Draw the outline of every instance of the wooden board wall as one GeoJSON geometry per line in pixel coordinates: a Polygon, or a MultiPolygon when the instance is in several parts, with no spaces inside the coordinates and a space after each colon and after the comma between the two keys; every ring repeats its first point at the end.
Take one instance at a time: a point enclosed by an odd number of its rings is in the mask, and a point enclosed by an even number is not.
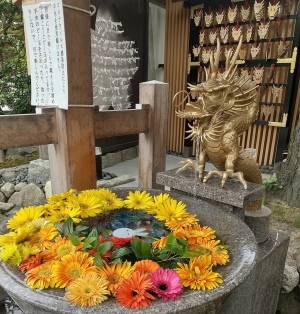
{"type": "MultiPolygon", "coordinates": [[[[184,136],[184,127],[185,123],[184,119],[180,119],[175,116],[175,109],[172,105],[173,96],[179,91],[186,90],[187,82],[187,60],[189,36],[190,14],[190,10],[183,7],[183,2],[172,3],[172,0],[166,0],[166,26],[165,47],[164,70],[164,81],[169,84],[169,105],[168,128],[167,150],[170,150],[176,152],[183,152],[184,136]]],[[[177,104],[183,99],[178,97],[176,102],[177,104]]]]}

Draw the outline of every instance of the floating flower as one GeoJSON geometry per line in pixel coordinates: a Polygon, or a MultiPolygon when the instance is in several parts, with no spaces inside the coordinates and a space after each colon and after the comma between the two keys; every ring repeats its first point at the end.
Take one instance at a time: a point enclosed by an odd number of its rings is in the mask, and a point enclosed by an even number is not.
{"type": "Polygon", "coordinates": [[[195,225],[180,229],[178,229],[173,233],[178,237],[183,238],[187,240],[189,244],[196,244],[202,239],[211,240],[215,238],[215,230],[211,229],[211,228],[206,226],[202,227],[200,225],[196,224],[195,225]]]}
{"type": "Polygon", "coordinates": [[[155,249],[162,249],[164,248],[166,244],[167,238],[166,236],[162,236],[161,238],[153,242],[152,243],[152,247],[155,249]]]}
{"type": "Polygon", "coordinates": [[[76,252],[71,255],[62,256],[61,261],[56,261],[53,266],[53,276],[55,279],[56,284],[57,282],[57,287],[64,288],[79,277],[92,272],[96,272],[97,270],[95,266],[93,266],[93,258],[88,256],[90,255],[85,252],[76,252]]]}
{"type": "Polygon", "coordinates": [[[102,277],[100,277],[95,273],[90,273],[78,278],[74,281],[66,288],[66,292],[65,297],[66,295],[67,300],[76,305],[84,307],[93,306],[97,305],[101,303],[107,299],[107,294],[109,294],[107,287],[108,282],[102,277]]]}
{"type": "Polygon", "coordinates": [[[41,228],[46,226],[49,222],[49,221],[42,217],[41,217],[37,219],[28,223],[28,225],[34,229],[36,233],[37,232],[41,229],[41,228]]]}
{"type": "Polygon", "coordinates": [[[198,223],[199,220],[196,217],[196,215],[186,215],[185,217],[184,215],[180,221],[167,221],[165,224],[169,229],[173,231],[177,231],[183,228],[190,227],[198,223]]]}
{"type": "Polygon", "coordinates": [[[76,193],[76,191],[75,189],[71,189],[67,192],[64,192],[60,194],[55,194],[48,198],[48,204],[60,205],[64,205],[66,201],[68,198],[76,193]]]}
{"type": "Polygon", "coordinates": [[[48,214],[47,218],[53,223],[64,223],[68,218],[72,218],[73,222],[78,224],[81,220],[80,216],[81,212],[80,208],[76,208],[72,209],[69,208],[65,205],[61,205],[58,209],[56,205],[52,205],[50,204],[48,208],[48,214]]]}
{"type": "Polygon", "coordinates": [[[34,246],[33,246],[27,241],[24,242],[17,245],[19,251],[21,255],[22,261],[23,261],[30,257],[29,256],[37,254],[41,251],[38,247],[34,246]]]}
{"type": "Polygon", "coordinates": [[[46,247],[47,249],[43,254],[45,260],[59,260],[64,256],[71,254],[73,254],[77,251],[81,250],[82,246],[82,245],[78,246],[74,246],[68,238],[59,236],[55,238],[54,242],[49,243],[46,247]]]}
{"type": "Polygon", "coordinates": [[[126,261],[122,264],[105,264],[105,266],[100,266],[98,269],[98,273],[99,275],[104,277],[108,282],[108,289],[110,293],[110,294],[115,295],[116,292],[122,282],[126,279],[130,278],[134,270],[134,267],[132,267],[130,262],[126,261]]]}
{"type": "Polygon", "coordinates": [[[27,285],[34,289],[40,289],[53,288],[57,286],[56,280],[53,276],[53,263],[51,262],[47,262],[28,271],[26,275],[26,281],[27,285]]]}
{"type": "Polygon", "coordinates": [[[153,204],[153,200],[150,194],[145,191],[141,192],[137,190],[134,193],[130,191],[129,194],[124,202],[124,203],[127,208],[139,210],[146,210],[152,208],[153,204]]]}
{"type": "Polygon", "coordinates": [[[123,282],[117,291],[116,296],[116,301],[122,305],[127,308],[136,309],[142,309],[143,307],[147,307],[151,304],[151,300],[155,300],[154,296],[147,291],[151,289],[152,284],[147,274],[142,274],[139,272],[134,272],[131,277],[123,282]]]}
{"type": "Polygon", "coordinates": [[[175,200],[170,198],[165,201],[157,206],[156,212],[155,214],[155,218],[159,220],[164,220],[167,222],[171,221],[175,221],[177,222],[182,221],[182,219],[188,215],[188,214],[185,209],[186,205],[180,201],[175,200]]]}
{"type": "Polygon", "coordinates": [[[118,198],[116,194],[109,190],[104,188],[99,189],[101,190],[96,191],[98,196],[102,202],[103,200],[105,204],[105,210],[112,210],[117,209],[123,207],[124,203],[122,198],[118,198]]]}
{"type": "Polygon", "coordinates": [[[33,246],[36,246],[42,249],[43,248],[45,248],[48,243],[55,237],[58,235],[58,231],[54,225],[50,223],[43,227],[37,232],[33,235],[28,238],[29,243],[33,246]]]}
{"type": "Polygon", "coordinates": [[[169,194],[165,193],[165,194],[160,193],[162,194],[157,195],[159,196],[154,196],[153,199],[154,201],[152,207],[148,209],[145,209],[143,210],[149,214],[155,214],[157,206],[162,203],[166,200],[170,198],[169,194]]]}
{"type": "Polygon", "coordinates": [[[41,265],[42,261],[42,254],[38,253],[37,253],[33,256],[31,256],[25,260],[19,265],[18,269],[23,272],[29,271],[29,270],[38,266],[41,265]]]}
{"type": "Polygon", "coordinates": [[[180,282],[181,279],[175,271],[171,269],[158,268],[155,272],[148,274],[149,277],[152,283],[152,287],[151,290],[155,292],[158,296],[162,298],[163,301],[167,301],[169,299],[174,300],[179,298],[179,295],[183,293],[183,286],[180,282]]]}
{"type": "Polygon", "coordinates": [[[138,261],[134,264],[135,270],[136,271],[138,271],[142,273],[151,273],[160,268],[159,264],[157,262],[150,260],[140,260],[142,261],[138,261]]]}
{"type": "Polygon", "coordinates": [[[120,238],[112,236],[109,240],[111,242],[115,243],[115,245],[114,249],[118,249],[122,246],[126,244],[131,242],[131,239],[134,237],[120,238]]]}
{"type": "Polygon", "coordinates": [[[211,260],[211,255],[203,255],[198,257],[190,259],[189,264],[190,265],[178,263],[179,268],[175,269],[175,270],[181,279],[182,284],[186,287],[190,287],[191,289],[198,290],[202,289],[203,290],[208,289],[210,290],[217,287],[221,283],[223,282],[221,274],[212,271],[211,269],[212,265],[211,260]]]}
{"type": "Polygon", "coordinates": [[[93,191],[88,190],[76,195],[74,194],[70,196],[66,202],[66,206],[71,210],[79,210],[80,212],[80,217],[83,218],[93,217],[101,213],[104,207],[104,203],[100,201],[99,197],[97,197],[93,191]]]}
{"type": "Polygon", "coordinates": [[[228,252],[224,247],[224,246],[219,244],[221,240],[208,240],[204,238],[200,238],[197,242],[197,245],[194,246],[190,245],[189,246],[190,251],[195,251],[199,250],[199,245],[203,248],[208,252],[206,253],[211,255],[211,261],[214,267],[218,264],[221,265],[225,265],[229,260],[229,256],[228,252]]]}
{"type": "Polygon", "coordinates": [[[13,244],[15,243],[11,244],[10,244],[3,246],[0,252],[0,259],[5,262],[9,264],[9,265],[16,266],[20,264],[22,260],[22,258],[17,246],[17,244],[13,244]]]}
{"type": "Polygon", "coordinates": [[[32,206],[28,207],[25,207],[20,209],[12,218],[8,220],[6,227],[14,230],[23,226],[39,218],[44,214],[45,210],[44,206],[32,206]]]}

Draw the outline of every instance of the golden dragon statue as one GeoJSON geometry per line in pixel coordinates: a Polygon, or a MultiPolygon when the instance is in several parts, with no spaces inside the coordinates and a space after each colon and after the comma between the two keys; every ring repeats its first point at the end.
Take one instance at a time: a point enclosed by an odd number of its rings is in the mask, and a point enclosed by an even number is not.
{"type": "MultiPolygon", "coordinates": [[[[220,47],[220,43],[218,39],[217,44],[217,50],[216,57],[210,56],[210,71],[205,68],[206,74],[206,81],[200,84],[194,85],[188,84],[190,92],[184,91],[178,92],[173,99],[173,105],[177,96],[184,93],[185,97],[176,107],[176,113],[178,117],[187,119],[193,121],[193,125],[189,124],[190,129],[188,138],[193,140],[200,139],[197,143],[200,147],[200,140],[202,149],[196,162],[190,159],[179,162],[185,165],[177,170],[177,174],[190,166],[199,173],[199,181],[207,182],[213,175],[217,175],[222,178],[221,185],[223,188],[228,178],[237,178],[243,185],[246,190],[248,181],[262,185],[262,177],[257,164],[252,155],[241,148],[238,143],[238,139],[241,134],[248,129],[251,124],[255,119],[259,108],[258,99],[257,85],[251,80],[251,76],[239,76],[236,74],[237,66],[235,65],[242,42],[242,38],[240,38],[237,48],[231,60],[229,54],[227,55],[225,69],[224,73],[222,77],[217,77],[219,65],[220,47]],[[205,167],[205,163],[207,159],[218,169],[211,170],[203,179],[203,174],[205,167]],[[190,103],[190,94],[194,92],[198,95],[196,101],[190,103]]],[[[249,210],[259,210],[261,206],[261,200],[250,205],[249,210]]]]}

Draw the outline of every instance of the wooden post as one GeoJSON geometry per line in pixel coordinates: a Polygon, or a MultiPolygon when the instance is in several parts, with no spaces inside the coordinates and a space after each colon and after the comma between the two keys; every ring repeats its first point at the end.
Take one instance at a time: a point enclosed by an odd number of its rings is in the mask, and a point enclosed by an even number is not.
{"type": "MultiPolygon", "coordinates": [[[[50,144],[48,148],[50,165],[52,188],[52,193],[60,193],[73,188],[80,190],[96,188],[96,171],[94,131],[93,118],[94,108],[90,107],[93,103],[92,80],[91,46],[90,29],[90,15],[84,12],[67,7],[64,7],[64,12],[65,30],[67,54],[68,80],[69,110],[56,109],[56,115],[58,139],[58,144],[50,144]]],[[[77,8],[89,11],[89,0],[63,0],[64,4],[77,8]]]]}
{"type": "Polygon", "coordinates": [[[165,170],[166,162],[167,123],[168,111],[168,96],[169,84],[157,81],[148,81],[150,82],[140,83],[140,93],[139,100],[141,104],[150,104],[149,125],[149,132],[139,134],[139,188],[156,188],[161,189],[164,187],[156,183],[156,175],[157,173],[165,170]]]}

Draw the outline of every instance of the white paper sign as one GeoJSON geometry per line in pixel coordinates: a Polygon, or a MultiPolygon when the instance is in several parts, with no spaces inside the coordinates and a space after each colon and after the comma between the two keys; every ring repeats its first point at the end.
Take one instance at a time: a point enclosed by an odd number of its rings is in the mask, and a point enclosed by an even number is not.
{"type": "Polygon", "coordinates": [[[68,109],[68,87],[67,66],[64,23],[62,0],[51,0],[51,1],[30,5],[22,6],[26,32],[28,40],[28,50],[30,59],[31,81],[31,104],[34,106],[56,106],[62,109],[68,109]]]}

